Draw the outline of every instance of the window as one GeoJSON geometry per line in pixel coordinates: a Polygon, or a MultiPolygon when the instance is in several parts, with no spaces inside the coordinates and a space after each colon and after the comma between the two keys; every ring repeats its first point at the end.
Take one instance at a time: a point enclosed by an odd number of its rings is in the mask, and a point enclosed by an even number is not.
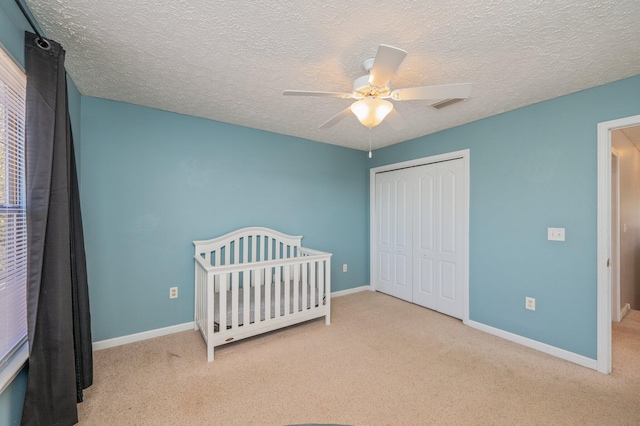
{"type": "Polygon", "coordinates": [[[0,48],[0,392],[6,387],[20,370],[27,356],[26,280],[27,276],[27,243],[25,181],[25,115],[26,77],[20,67],[0,48]]]}

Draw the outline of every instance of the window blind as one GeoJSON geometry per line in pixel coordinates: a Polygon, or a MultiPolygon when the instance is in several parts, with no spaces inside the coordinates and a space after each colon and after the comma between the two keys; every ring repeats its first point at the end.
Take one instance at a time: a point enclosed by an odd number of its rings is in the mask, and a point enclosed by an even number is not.
{"type": "MultiPolygon", "coordinates": [[[[0,374],[7,376],[5,369],[14,355],[22,349],[27,337],[26,296],[27,262],[27,240],[25,182],[25,112],[26,78],[24,73],[4,51],[0,48],[0,374]]],[[[15,371],[7,374],[15,375],[15,371]]],[[[0,382],[0,387],[6,384],[0,382]]]]}

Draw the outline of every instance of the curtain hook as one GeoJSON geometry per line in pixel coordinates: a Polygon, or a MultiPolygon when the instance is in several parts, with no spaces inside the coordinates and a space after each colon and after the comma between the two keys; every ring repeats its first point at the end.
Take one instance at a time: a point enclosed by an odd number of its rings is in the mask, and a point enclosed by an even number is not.
{"type": "Polygon", "coordinates": [[[51,45],[49,41],[41,37],[37,37],[35,40],[35,43],[42,49],[46,51],[50,50],[51,49],[51,45]]]}

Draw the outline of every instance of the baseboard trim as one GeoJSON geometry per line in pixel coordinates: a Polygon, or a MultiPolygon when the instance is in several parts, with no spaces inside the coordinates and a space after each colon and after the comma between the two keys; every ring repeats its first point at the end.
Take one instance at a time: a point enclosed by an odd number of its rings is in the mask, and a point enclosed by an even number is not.
{"type": "Polygon", "coordinates": [[[194,322],[189,322],[187,323],[181,324],[147,331],[105,340],[93,342],[92,347],[94,351],[105,349],[131,343],[149,339],[175,333],[194,329],[194,322]]]}
{"type": "MultiPolygon", "coordinates": [[[[147,331],[105,340],[93,342],[92,347],[94,351],[96,351],[149,339],[175,333],[194,329],[194,321],[186,323],[147,331]]],[[[371,286],[369,285],[362,286],[345,290],[333,292],[331,294],[332,298],[339,297],[363,291],[371,290],[371,286]]]]}
{"type": "Polygon", "coordinates": [[[332,292],[331,291],[331,296],[332,298],[339,297],[364,291],[373,291],[372,287],[369,285],[365,285],[363,286],[357,287],[340,291],[332,292]]]}
{"type": "Polygon", "coordinates": [[[562,349],[537,341],[518,335],[470,320],[464,322],[464,324],[476,329],[505,339],[522,345],[548,354],[574,363],[594,370],[598,370],[597,360],[596,360],[562,349]]]}
{"type": "Polygon", "coordinates": [[[620,313],[620,322],[624,318],[629,311],[630,309],[630,305],[628,302],[622,309],[620,313]]]}

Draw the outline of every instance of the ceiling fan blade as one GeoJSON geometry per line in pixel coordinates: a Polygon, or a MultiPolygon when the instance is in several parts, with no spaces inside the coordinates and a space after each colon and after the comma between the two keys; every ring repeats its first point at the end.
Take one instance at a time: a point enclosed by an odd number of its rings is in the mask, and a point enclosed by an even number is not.
{"type": "Polygon", "coordinates": [[[407,125],[406,121],[398,111],[394,108],[385,118],[384,122],[388,123],[394,130],[399,131],[404,129],[407,125]]]}
{"type": "Polygon", "coordinates": [[[352,108],[348,107],[318,127],[320,129],[325,129],[329,128],[333,126],[351,114],[351,109],[352,108]]]}
{"type": "Polygon", "coordinates": [[[463,83],[461,84],[454,84],[431,86],[407,88],[397,89],[391,92],[390,97],[395,100],[401,101],[406,100],[430,100],[453,99],[464,99],[470,97],[472,83],[463,83]]]}
{"type": "Polygon", "coordinates": [[[378,48],[374,62],[370,72],[370,77],[369,82],[372,86],[381,87],[385,87],[389,82],[398,69],[407,54],[407,52],[401,49],[387,45],[381,44],[378,48]]]}
{"type": "Polygon", "coordinates": [[[352,94],[348,93],[337,92],[319,91],[313,91],[291,90],[285,90],[283,93],[284,96],[305,96],[326,97],[349,98],[353,98],[352,94]]]}

